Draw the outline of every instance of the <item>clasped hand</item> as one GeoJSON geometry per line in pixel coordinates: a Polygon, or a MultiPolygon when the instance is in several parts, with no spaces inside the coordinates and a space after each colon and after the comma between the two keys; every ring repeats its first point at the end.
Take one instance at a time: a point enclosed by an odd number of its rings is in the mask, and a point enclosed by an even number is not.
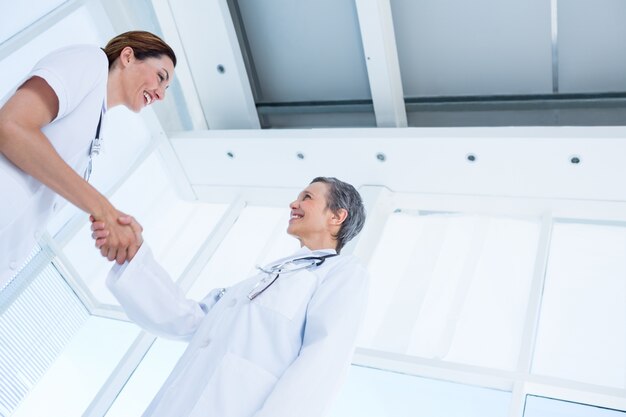
{"type": "Polygon", "coordinates": [[[142,232],[143,228],[132,216],[119,212],[119,215],[115,221],[96,220],[93,216],[90,216],[92,237],[95,241],[96,248],[100,249],[100,253],[110,261],[115,260],[118,264],[122,264],[133,259],[143,242],[142,232]]]}

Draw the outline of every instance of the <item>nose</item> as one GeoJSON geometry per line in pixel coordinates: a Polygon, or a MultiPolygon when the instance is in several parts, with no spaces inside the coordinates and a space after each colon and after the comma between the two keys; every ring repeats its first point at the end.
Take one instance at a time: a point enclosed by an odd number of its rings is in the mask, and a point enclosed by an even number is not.
{"type": "Polygon", "coordinates": [[[158,101],[159,100],[164,100],[165,96],[165,89],[166,88],[160,87],[155,90],[155,95],[158,101]]]}
{"type": "Polygon", "coordinates": [[[298,207],[298,202],[299,204],[298,200],[296,200],[292,201],[289,205],[290,209],[297,209],[298,207]]]}

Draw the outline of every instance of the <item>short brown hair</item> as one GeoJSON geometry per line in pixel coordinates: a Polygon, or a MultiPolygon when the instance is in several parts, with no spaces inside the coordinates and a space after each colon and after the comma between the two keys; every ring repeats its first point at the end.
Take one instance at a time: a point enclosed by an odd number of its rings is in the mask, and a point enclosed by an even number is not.
{"type": "Polygon", "coordinates": [[[122,50],[126,47],[132,47],[134,55],[137,59],[142,60],[149,58],[158,58],[164,55],[170,58],[175,66],[177,62],[175,54],[171,47],[159,37],[149,32],[143,31],[129,31],[116,36],[109,41],[103,50],[107,56],[110,69],[114,62],[120,55],[122,50]]]}

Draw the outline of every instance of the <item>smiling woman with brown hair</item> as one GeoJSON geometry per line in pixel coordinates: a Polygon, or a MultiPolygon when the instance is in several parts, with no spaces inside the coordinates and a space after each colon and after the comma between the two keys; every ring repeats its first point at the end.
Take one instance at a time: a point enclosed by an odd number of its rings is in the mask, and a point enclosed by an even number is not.
{"type": "Polygon", "coordinates": [[[30,252],[51,216],[66,200],[106,224],[109,231],[108,244],[100,251],[111,260],[115,259],[121,263],[134,255],[139,245],[130,227],[118,224],[117,220],[122,214],[106,198],[87,182],[90,173],[91,156],[99,151],[101,137],[100,133],[107,109],[122,105],[135,112],[156,101],[165,98],[165,90],[172,80],[176,58],[171,48],[157,36],[143,30],[124,33],[112,39],[104,49],[91,45],[74,45],[57,50],[42,58],[0,108],[0,276],[0,288],[11,278],[30,252]]]}
{"type": "MultiPolygon", "coordinates": [[[[182,417],[199,416],[222,417],[320,417],[327,412],[343,381],[350,362],[358,329],[366,307],[368,274],[354,256],[340,254],[342,247],[360,232],[366,218],[360,195],[352,186],[334,178],[317,177],[290,204],[291,215],[286,232],[299,240],[301,247],[296,253],[260,268],[258,274],[231,287],[215,289],[199,302],[188,299],[154,259],[147,245],[143,244],[132,261],[113,267],[106,282],[130,319],[154,334],[189,341],[188,348],[146,411],[143,417],[182,417]]],[[[107,237],[100,223],[95,221],[92,228],[98,245],[107,237]]],[[[131,226],[138,234],[142,230],[134,221],[131,226]]]]}

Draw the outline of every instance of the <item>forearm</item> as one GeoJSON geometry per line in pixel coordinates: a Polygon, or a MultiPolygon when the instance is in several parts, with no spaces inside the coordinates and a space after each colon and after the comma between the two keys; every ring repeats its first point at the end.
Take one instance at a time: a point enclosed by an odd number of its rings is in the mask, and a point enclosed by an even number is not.
{"type": "Polygon", "coordinates": [[[113,207],[108,200],[78,174],[61,158],[45,135],[38,129],[29,128],[21,125],[17,122],[4,120],[0,125],[0,152],[16,166],[48,187],[82,210],[93,215],[97,219],[102,219],[106,213],[112,211],[113,207]]]}

